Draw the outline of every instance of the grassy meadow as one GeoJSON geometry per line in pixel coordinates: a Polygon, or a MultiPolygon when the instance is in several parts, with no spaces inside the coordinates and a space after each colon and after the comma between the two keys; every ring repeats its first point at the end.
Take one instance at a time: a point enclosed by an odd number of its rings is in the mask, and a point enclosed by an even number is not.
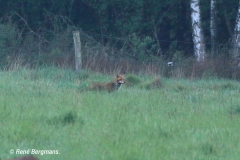
{"type": "Polygon", "coordinates": [[[240,83],[236,81],[212,78],[201,80],[173,79],[161,78],[161,85],[154,83],[155,75],[125,75],[129,79],[119,91],[111,93],[84,90],[93,82],[105,82],[113,79],[115,75],[105,75],[85,71],[78,73],[71,70],[48,67],[50,68],[32,69],[21,68],[11,71],[0,71],[0,160],[21,156],[16,154],[16,149],[25,150],[57,150],[59,154],[34,154],[42,160],[148,160],[238,160],[240,156],[240,83]],[[14,148],[14,154],[8,153],[14,148]]]}

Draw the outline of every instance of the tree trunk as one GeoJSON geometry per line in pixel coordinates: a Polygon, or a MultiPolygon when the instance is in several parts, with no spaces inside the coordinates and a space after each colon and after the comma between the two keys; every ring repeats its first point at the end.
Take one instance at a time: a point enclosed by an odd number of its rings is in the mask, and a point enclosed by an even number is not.
{"type": "Polygon", "coordinates": [[[238,13],[237,11],[236,21],[234,33],[233,40],[233,55],[234,57],[238,57],[240,55],[239,51],[240,53],[239,47],[240,49],[240,2],[239,0],[238,13]]]}
{"type": "Polygon", "coordinates": [[[190,4],[191,10],[192,27],[193,33],[194,50],[194,55],[195,53],[196,59],[199,63],[200,62],[204,61],[205,57],[205,48],[204,39],[202,31],[201,24],[200,13],[199,0],[191,0],[190,4]]]}
{"type": "Polygon", "coordinates": [[[211,10],[210,25],[211,41],[211,55],[213,56],[216,50],[215,51],[216,47],[216,2],[215,0],[211,0],[211,10]]]}

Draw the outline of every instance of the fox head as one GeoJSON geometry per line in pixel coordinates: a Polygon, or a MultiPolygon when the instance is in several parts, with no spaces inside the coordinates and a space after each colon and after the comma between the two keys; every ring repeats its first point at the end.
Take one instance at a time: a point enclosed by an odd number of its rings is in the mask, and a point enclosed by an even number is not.
{"type": "Polygon", "coordinates": [[[120,84],[124,84],[125,83],[124,78],[124,76],[122,75],[117,75],[116,78],[116,85],[117,89],[122,85],[120,84]]]}

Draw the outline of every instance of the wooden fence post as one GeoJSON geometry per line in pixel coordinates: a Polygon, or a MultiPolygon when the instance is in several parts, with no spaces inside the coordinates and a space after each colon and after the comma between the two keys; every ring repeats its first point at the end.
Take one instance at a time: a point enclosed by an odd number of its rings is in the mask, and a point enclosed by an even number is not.
{"type": "Polygon", "coordinates": [[[81,52],[81,48],[80,35],[79,31],[73,31],[74,46],[75,50],[75,70],[77,71],[81,71],[82,67],[81,52]]]}

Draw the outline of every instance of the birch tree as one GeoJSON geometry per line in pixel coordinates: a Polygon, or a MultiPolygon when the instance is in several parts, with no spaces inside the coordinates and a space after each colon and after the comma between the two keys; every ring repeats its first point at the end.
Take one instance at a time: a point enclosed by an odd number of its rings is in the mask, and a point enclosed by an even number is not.
{"type": "Polygon", "coordinates": [[[210,25],[211,41],[211,53],[213,56],[216,48],[216,2],[215,0],[211,0],[210,11],[211,12],[210,15],[210,25]]]}
{"type": "Polygon", "coordinates": [[[234,31],[233,42],[233,56],[235,57],[239,56],[240,40],[240,2],[239,0],[238,13],[237,11],[236,22],[234,31]]]}
{"type": "Polygon", "coordinates": [[[201,18],[200,13],[199,0],[191,0],[190,4],[191,10],[192,28],[192,33],[194,45],[194,53],[198,62],[203,61],[204,61],[205,57],[205,48],[204,39],[201,26],[201,18]]]}

